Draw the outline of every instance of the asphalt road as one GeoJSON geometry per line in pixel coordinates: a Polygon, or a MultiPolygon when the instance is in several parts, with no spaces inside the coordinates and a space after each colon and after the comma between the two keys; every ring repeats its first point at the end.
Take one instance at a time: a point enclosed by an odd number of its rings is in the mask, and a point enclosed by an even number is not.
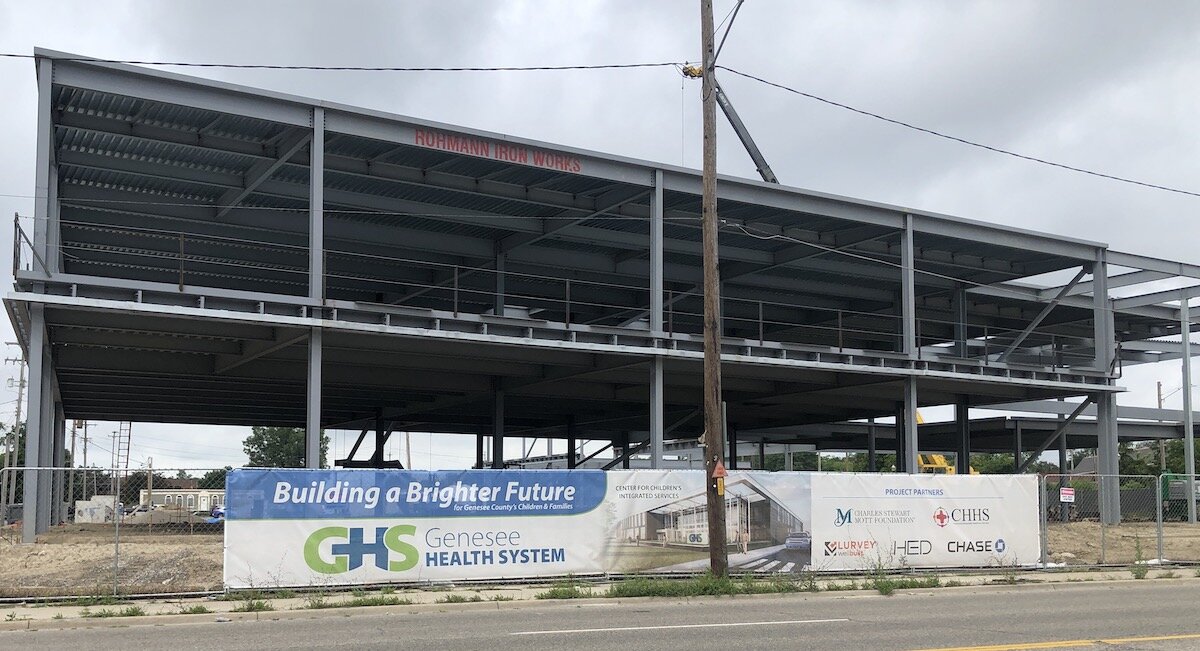
{"type": "Polygon", "coordinates": [[[1005,649],[1099,648],[1108,649],[1200,649],[1200,619],[1196,616],[1200,595],[1200,580],[1180,579],[1174,581],[1086,583],[970,589],[954,588],[884,596],[804,595],[677,600],[592,600],[577,602],[517,602],[435,607],[399,607],[373,610],[263,613],[260,621],[213,622],[211,615],[166,624],[108,627],[0,632],[0,649],[168,649],[172,651],[225,649],[265,651],[291,649],[529,649],[542,650],[619,648],[623,651],[675,649],[737,651],[760,649],[877,649],[884,650],[981,647],[990,651],[1005,649]]]}

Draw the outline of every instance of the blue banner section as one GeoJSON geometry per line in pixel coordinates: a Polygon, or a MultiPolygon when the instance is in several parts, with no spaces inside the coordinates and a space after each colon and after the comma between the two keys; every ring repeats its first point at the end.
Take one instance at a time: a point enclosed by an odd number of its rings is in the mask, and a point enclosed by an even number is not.
{"type": "Polygon", "coordinates": [[[605,497],[607,486],[606,472],[598,470],[473,470],[451,471],[339,470],[263,469],[243,468],[228,472],[226,482],[227,520],[302,519],[571,515],[587,512],[597,507],[605,497]]]}

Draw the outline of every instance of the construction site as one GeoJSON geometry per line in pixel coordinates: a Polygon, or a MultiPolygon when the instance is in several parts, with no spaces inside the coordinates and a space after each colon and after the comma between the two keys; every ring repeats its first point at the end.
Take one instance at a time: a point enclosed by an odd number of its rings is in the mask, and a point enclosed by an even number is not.
{"type": "MultiPolygon", "coordinates": [[[[14,288],[3,301],[28,361],[27,465],[62,467],[69,425],[77,420],[305,428],[307,467],[316,467],[322,429],[361,433],[341,468],[399,467],[382,453],[391,432],[439,432],[475,438],[477,467],[697,467],[702,426],[701,178],[694,170],[576,149],[41,49],[35,62],[38,90],[36,214],[15,224],[14,288]],[[506,439],[552,439],[563,453],[539,458],[506,457],[506,439]]],[[[766,180],[719,177],[721,352],[727,464],[780,451],[865,451],[875,472],[880,453],[896,454],[895,472],[917,472],[922,464],[949,470],[932,453],[952,453],[964,475],[971,452],[1010,452],[1018,471],[1048,452],[1096,448],[1100,475],[1116,475],[1118,443],[1192,438],[1190,399],[1182,411],[1115,407],[1125,366],[1190,357],[1188,299],[1200,291],[1200,266],[1111,250],[1099,243],[783,186],[766,180]],[[953,405],[955,420],[918,426],[918,409],[953,405]],[[1035,415],[972,418],[978,407],[1035,415]]],[[[22,487],[24,541],[31,542],[64,519],[64,475],[29,473],[22,487]]],[[[1098,506],[1102,521],[1121,520],[1120,495],[1111,490],[1098,506]]]]}

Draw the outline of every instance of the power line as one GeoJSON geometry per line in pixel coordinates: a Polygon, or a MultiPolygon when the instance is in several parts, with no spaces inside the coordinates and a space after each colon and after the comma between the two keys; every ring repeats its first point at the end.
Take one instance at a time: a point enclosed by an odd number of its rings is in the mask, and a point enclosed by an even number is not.
{"type": "Polygon", "coordinates": [[[668,67],[681,65],[676,62],[641,62],[629,63],[520,66],[353,66],[274,64],[249,64],[206,62],[162,61],[124,59],[110,59],[91,57],[47,57],[42,55],[17,53],[0,53],[0,57],[20,59],[50,59],[54,61],[119,64],[150,66],[165,66],[207,68],[287,70],[385,72],[486,72],[563,71],[668,67]]]}
{"type": "Polygon", "coordinates": [[[1196,197],[1200,197],[1200,192],[1192,191],[1123,177],[1056,162],[973,141],[909,123],[809,93],[747,73],[724,66],[719,65],[716,67],[731,73],[779,89],[836,107],[937,137],[974,147],[1058,168],[1125,183],[1196,197]]]}

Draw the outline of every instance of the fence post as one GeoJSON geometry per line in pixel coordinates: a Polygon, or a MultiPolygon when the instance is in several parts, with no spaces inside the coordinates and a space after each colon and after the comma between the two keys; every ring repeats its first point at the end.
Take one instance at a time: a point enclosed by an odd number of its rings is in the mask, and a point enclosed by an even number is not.
{"type": "Polygon", "coordinates": [[[1164,556],[1163,518],[1162,481],[1162,475],[1157,475],[1155,485],[1156,517],[1157,557],[1160,564],[1163,562],[1164,556]]]}
{"type": "Polygon", "coordinates": [[[453,314],[456,319],[459,317],[459,267],[455,264],[453,272],[453,314]]]}
{"type": "MultiPolygon", "coordinates": [[[[1106,563],[1106,524],[1102,516],[1099,520],[1101,537],[1100,560],[1100,564],[1103,565],[1106,563]]],[[[1100,503],[1103,503],[1102,489],[1097,492],[1100,503]]],[[[1097,475],[1098,477],[1102,477],[1101,475],[1097,475]]]]}
{"type": "Polygon", "coordinates": [[[764,331],[763,308],[763,302],[759,300],[758,305],[758,319],[759,341],[761,347],[764,343],[764,331]]]}
{"type": "Polygon", "coordinates": [[[123,514],[120,498],[120,487],[121,479],[120,472],[114,467],[113,472],[115,484],[114,497],[114,552],[113,575],[113,592],[114,596],[119,595],[119,558],[120,536],[120,524],[123,514]]]}
{"type": "Polygon", "coordinates": [[[184,249],[185,237],[183,232],[179,232],[179,290],[180,292],[184,291],[184,249]]]}
{"type": "Polygon", "coordinates": [[[1047,487],[1046,476],[1039,476],[1040,494],[1041,498],[1040,503],[1040,517],[1041,541],[1040,548],[1042,569],[1046,569],[1048,558],[1048,511],[1050,502],[1047,487]]]}

